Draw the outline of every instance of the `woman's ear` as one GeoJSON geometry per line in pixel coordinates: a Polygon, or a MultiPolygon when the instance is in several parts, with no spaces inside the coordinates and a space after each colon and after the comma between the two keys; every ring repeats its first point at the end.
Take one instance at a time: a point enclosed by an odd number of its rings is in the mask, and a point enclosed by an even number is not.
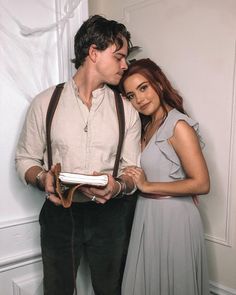
{"type": "Polygon", "coordinates": [[[92,44],[89,49],[89,54],[88,54],[91,61],[95,63],[96,62],[97,54],[97,48],[95,44],[92,44]]]}

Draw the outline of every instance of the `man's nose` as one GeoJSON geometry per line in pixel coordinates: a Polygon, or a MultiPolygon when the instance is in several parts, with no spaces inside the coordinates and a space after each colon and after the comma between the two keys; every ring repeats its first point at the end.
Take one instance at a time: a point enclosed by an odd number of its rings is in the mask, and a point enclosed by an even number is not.
{"type": "Polygon", "coordinates": [[[125,58],[121,60],[121,66],[122,70],[127,70],[128,66],[126,59],[125,58]]]}

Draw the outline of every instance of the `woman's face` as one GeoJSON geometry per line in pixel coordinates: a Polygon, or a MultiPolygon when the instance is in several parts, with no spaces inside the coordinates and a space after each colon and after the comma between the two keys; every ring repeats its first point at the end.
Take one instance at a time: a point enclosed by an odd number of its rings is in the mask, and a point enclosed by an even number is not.
{"type": "Polygon", "coordinates": [[[128,77],[124,82],[124,88],[126,95],[127,99],[131,101],[132,105],[134,106],[137,111],[145,115],[152,115],[159,111],[157,110],[162,109],[162,108],[160,104],[160,99],[158,95],[149,82],[143,75],[137,73],[128,77]]]}

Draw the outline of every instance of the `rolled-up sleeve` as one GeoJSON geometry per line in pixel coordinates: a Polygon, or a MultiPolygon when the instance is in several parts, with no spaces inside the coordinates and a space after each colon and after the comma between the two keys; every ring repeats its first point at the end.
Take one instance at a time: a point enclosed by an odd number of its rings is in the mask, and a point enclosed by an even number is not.
{"type": "MultiPolygon", "coordinates": [[[[30,106],[26,115],[25,121],[22,129],[16,149],[15,161],[16,167],[17,172],[21,180],[26,184],[25,175],[26,171],[30,168],[34,166],[38,166],[43,167],[44,163],[43,159],[44,157],[45,147],[46,143],[45,138],[45,112],[44,108],[48,107],[41,103],[42,99],[39,99],[39,97],[36,97],[30,106]]],[[[48,105],[48,103],[45,104],[48,105]]]]}
{"type": "Polygon", "coordinates": [[[125,115],[126,125],[126,130],[125,135],[122,152],[122,161],[120,166],[120,170],[128,166],[133,165],[139,166],[140,165],[141,143],[141,125],[140,118],[138,113],[133,107],[130,102],[124,100],[125,109],[126,111],[125,115]]]}

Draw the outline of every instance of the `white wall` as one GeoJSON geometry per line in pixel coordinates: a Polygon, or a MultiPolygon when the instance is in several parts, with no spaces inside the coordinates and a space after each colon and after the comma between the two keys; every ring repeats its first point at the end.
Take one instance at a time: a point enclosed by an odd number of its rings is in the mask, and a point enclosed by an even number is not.
{"type": "MultiPolygon", "coordinates": [[[[157,61],[166,72],[185,98],[187,108],[192,116],[200,121],[202,133],[206,143],[205,153],[211,174],[212,188],[210,195],[201,199],[201,211],[204,221],[207,243],[212,289],[221,294],[236,294],[236,184],[234,180],[236,175],[235,122],[236,48],[235,44],[236,18],[236,0],[230,0],[144,0],[89,0],[89,14],[99,13],[126,23],[133,36],[133,43],[142,46],[143,50],[138,57],[150,57],[157,61]]],[[[87,18],[86,13],[86,0],[82,0],[83,5],[76,8],[74,16],[67,12],[74,7],[68,6],[64,11],[65,0],[33,0],[0,0],[0,55],[1,59],[0,78],[0,145],[1,163],[0,167],[1,183],[0,224],[0,286],[1,294],[37,295],[42,293],[41,281],[42,272],[39,241],[38,214],[44,200],[43,195],[31,188],[23,186],[16,175],[14,168],[14,150],[26,110],[33,96],[48,86],[64,80],[73,73],[69,61],[72,56],[71,37],[79,26],[83,18],[87,18]],[[22,35],[20,24],[33,28],[40,28],[39,33],[34,29],[29,36],[22,35]],[[49,26],[61,19],[65,27],[64,31],[60,27],[48,30],[49,26]]],[[[81,1],[68,1],[68,3],[76,5],[81,1]]]]}
{"type": "Polygon", "coordinates": [[[211,178],[211,193],[207,196],[202,197],[200,209],[204,223],[210,270],[211,289],[220,294],[236,294],[236,224],[235,220],[236,212],[236,140],[235,136],[236,128],[235,107],[236,91],[236,0],[197,0],[122,0],[118,1],[112,0],[89,0],[89,14],[102,14],[107,17],[116,19],[125,23],[131,32],[133,44],[141,46],[144,50],[136,57],[149,57],[156,61],[168,75],[173,83],[178,88],[185,99],[185,106],[190,115],[200,122],[201,132],[206,144],[204,151],[209,167],[211,178]]]}
{"type": "Polygon", "coordinates": [[[73,56],[73,37],[83,20],[87,19],[88,13],[87,0],[72,1],[68,0],[23,0],[19,1],[9,0],[0,0],[0,57],[1,61],[0,76],[0,145],[1,163],[0,167],[1,183],[0,224],[0,293],[6,295],[15,294],[22,295],[37,295],[42,294],[42,271],[39,238],[38,213],[44,201],[43,194],[32,188],[23,186],[15,173],[14,160],[15,147],[26,111],[33,97],[39,92],[48,87],[66,79],[72,74],[73,70],[70,60],[73,56]]]}

